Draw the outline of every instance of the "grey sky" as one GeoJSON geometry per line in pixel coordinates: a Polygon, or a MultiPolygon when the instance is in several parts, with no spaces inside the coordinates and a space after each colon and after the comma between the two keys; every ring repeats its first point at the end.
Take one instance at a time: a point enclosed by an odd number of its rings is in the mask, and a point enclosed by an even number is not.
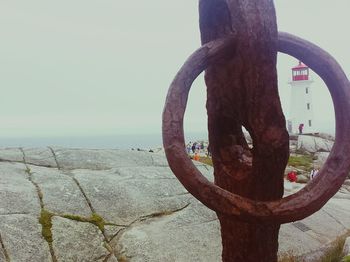
{"type": "MultiPolygon", "coordinates": [[[[1,36],[0,49],[0,84],[2,92],[0,100],[0,119],[1,123],[0,136],[46,136],[69,135],[96,135],[132,133],[159,133],[161,126],[161,114],[168,86],[179,68],[185,60],[200,44],[199,39],[197,1],[181,0],[122,1],[116,0],[90,1],[83,0],[67,1],[24,1],[13,0],[0,2],[0,32],[1,36]]],[[[347,10],[350,10],[350,0],[327,1],[323,0],[275,0],[279,30],[296,34],[314,42],[331,53],[343,67],[348,76],[350,72],[350,56],[348,50],[350,38],[346,32],[349,21],[347,10]]],[[[188,133],[206,130],[205,91],[203,81],[199,78],[191,92],[185,126],[188,133]]],[[[314,74],[314,106],[315,116],[323,130],[330,131],[334,124],[332,108],[327,90],[320,80],[314,74]]],[[[298,62],[285,56],[280,56],[278,65],[281,99],[287,116],[289,108],[289,86],[290,68],[298,62]]]]}

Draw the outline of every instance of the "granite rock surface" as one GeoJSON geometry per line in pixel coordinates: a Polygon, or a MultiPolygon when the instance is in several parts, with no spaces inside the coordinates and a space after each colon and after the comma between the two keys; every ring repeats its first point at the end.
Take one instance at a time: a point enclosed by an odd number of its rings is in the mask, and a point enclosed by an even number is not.
{"type": "MultiPolygon", "coordinates": [[[[145,152],[122,150],[98,150],[51,148],[0,149],[0,261],[139,261],[220,261],[221,253],[220,227],[215,213],[204,206],[189,194],[172,173],[168,166],[164,155],[145,152]]],[[[339,193],[321,210],[309,218],[282,226],[279,239],[281,256],[286,253],[294,253],[308,261],[317,261],[317,257],[334,238],[350,230],[350,198],[342,197],[350,193],[346,191],[339,193]]],[[[209,180],[213,180],[211,167],[195,162],[196,166],[209,180]]],[[[305,185],[286,182],[286,194],[292,194],[305,185]]]]}

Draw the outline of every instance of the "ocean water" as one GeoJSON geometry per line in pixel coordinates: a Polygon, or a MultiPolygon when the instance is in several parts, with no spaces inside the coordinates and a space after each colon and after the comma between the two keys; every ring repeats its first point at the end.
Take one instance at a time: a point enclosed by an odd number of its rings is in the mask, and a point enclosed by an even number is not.
{"type": "MultiPolygon", "coordinates": [[[[146,150],[162,147],[162,138],[161,134],[130,134],[126,135],[100,136],[71,136],[49,137],[0,137],[0,148],[15,147],[39,147],[54,146],[59,147],[80,148],[103,149],[136,149],[138,148],[146,150]]],[[[207,140],[207,134],[203,133],[192,133],[186,134],[186,141],[207,140]]]]}

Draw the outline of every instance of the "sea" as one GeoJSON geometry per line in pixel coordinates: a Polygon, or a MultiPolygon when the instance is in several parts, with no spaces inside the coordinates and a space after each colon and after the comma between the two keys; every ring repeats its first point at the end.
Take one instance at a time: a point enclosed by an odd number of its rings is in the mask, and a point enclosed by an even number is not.
{"type": "MultiPolygon", "coordinates": [[[[146,150],[160,148],[162,147],[162,135],[160,134],[131,134],[95,136],[71,136],[39,137],[0,137],[0,148],[19,147],[44,147],[51,146],[56,147],[79,148],[102,149],[141,149],[146,150]]],[[[204,132],[200,132],[196,133],[189,133],[185,135],[186,143],[196,141],[208,140],[208,135],[204,132]]]]}

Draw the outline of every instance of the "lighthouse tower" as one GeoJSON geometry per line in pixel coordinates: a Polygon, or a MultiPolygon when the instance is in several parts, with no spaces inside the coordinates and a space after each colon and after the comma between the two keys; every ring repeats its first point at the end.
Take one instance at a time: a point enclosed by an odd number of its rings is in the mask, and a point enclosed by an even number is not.
{"type": "Polygon", "coordinates": [[[291,96],[290,113],[290,117],[288,121],[288,131],[291,133],[299,133],[299,126],[302,130],[302,133],[310,133],[315,131],[314,126],[313,111],[312,96],[312,92],[311,85],[313,81],[310,78],[309,69],[306,65],[299,61],[298,65],[292,68],[292,81],[290,82],[291,88],[291,96]]]}

